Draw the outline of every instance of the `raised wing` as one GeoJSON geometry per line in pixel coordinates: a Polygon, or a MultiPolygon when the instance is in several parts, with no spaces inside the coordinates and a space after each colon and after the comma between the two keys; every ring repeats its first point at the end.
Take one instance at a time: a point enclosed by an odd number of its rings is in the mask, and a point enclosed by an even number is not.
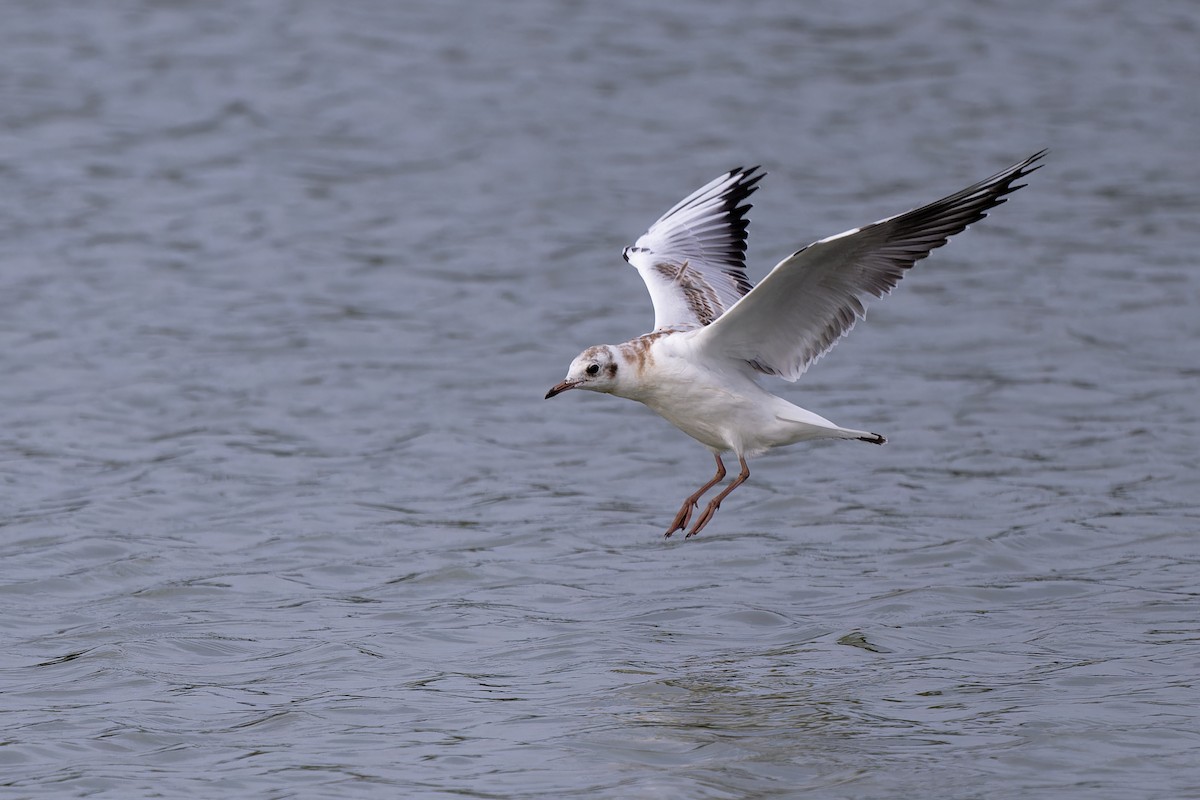
{"type": "Polygon", "coordinates": [[[745,216],[751,206],[744,203],[764,174],[753,168],[732,170],[699,189],[669,210],[632,246],[625,249],[624,258],[638,270],[648,289],[655,309],[655,329],[671,328],[683,330],[703,327],[719,317],[752,288],[745,275],[746,232],[749,221],[745,216]]]}
{"type": "Polygon", "coordinates": [[[1004,196],[1024,186],[1014,182],[1041,167],[1033,165],[1045,155],[1044,150],[994,176],[926,206],[818,241],[782,260],[763,281],[712,324],[695,334],[695,346],[710,356],[745,362],[752,369],[794,381],[814,362],[831,349],[865,314],[865,300],[888,294],[913,264],[984,216],[988,210],[1007,201],[1004,196]]]}

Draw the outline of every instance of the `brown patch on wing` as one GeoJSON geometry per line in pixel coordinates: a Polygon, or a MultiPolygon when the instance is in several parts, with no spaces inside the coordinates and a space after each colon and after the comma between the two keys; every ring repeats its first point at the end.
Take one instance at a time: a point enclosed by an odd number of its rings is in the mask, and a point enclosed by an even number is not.
{"type": "Polygon", "coordinates": [[[685,261],[679,265],[662,262],[655,264],[654,270],[667,281],[677,284],[684,297],[686,304],[702,326],[706,326],[723,313],[724,309],[715,291],[699,272],[689,269],[689,262],[685,261]]]}
{"type": "Polygon", "coordinates": [[[643,373],[650,360],[650,348],[654,341],[677,331],[670,329],[666,329],[645,334],[622,344],[619,347],[621,354],[627,363],[631,364],[639,376],[643,373]]]}

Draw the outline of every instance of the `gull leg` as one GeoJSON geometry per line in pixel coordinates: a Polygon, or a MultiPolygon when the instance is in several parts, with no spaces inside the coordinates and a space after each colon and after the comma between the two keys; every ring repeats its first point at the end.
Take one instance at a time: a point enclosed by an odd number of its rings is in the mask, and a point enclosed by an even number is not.
{"type": "Polygon", "coordinates": [[[748,479],[750,472],[745,458],[739,454],[739,462],[742,470],[727,487],[711,500],[693,528],[687,534],[685,538],[689,538],[702,530],[709,521],[719,507],[722,500],[736,488],[748,479]]]}
{"type": "Polygon", "coordinates": [[[715,454],[717,469],[716,475],[693,494],[686,499],[671,526],[664,535],[669,538],[676,530],[685,530],[692,516],[692,511],[697,505],[700,498],[710,489],[725,477],[726,471],[719,454],[715,454]]]}

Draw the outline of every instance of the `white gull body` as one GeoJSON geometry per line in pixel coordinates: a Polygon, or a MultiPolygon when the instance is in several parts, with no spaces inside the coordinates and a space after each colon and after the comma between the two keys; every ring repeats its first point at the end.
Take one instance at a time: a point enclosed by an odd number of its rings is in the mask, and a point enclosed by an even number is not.
{"type": "Polygon", "coordinates": [[[746,201],[764,174],[756,168],[734,169],[694,192],[662,216],[624,255],[647,284],[655,310],[655,330],[619,345],[591,346],[574,359],[564,380],[549,390],[547,399],[575,387],[640,401],[714,453],[717,475],[686,499],[665,535],[686,529],[702,495],[726,476],[721,454],[732,451],[739,458],[740,474],[710,501],[686,536],[697,534],[710,520],[723,499],[750,476],[746,459],[771,448],[821,438],[855,439],[883,445],[882,435],[838,425],[765,390],[755,380],[764,373],[795,381],[865,315],[866,298],[887,295],[911,266],[1005,200],[1005,196],[1023,185],[1015,182],[1036,169],[1043,151],[985,180],[931,204],[814,242],[781,261],[756,288],[745,277],[746,201]]]}

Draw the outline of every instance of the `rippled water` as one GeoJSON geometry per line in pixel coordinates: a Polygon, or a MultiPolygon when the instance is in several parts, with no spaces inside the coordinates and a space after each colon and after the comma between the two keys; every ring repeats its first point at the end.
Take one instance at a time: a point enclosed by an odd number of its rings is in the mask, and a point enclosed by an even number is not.
{"type": "Polygon", "coordinates": [[[1197,649],[1200,312],[1195,8],[1189,3],[860,4],[559,2],[505,3],[7,3],[0,33],[0,711],[0,782],[8,796],[307,797],[1200,797],[1197,649]],[[762,163],[771,173],[756,196],[750,258],[755,278],[798,245],[954,191],[1046,146],[1049,161],[1004,208],[920,266],[862,327],[784,395],[838,422],[888,434],[890,446],[800,445],[768,455],[697,540],[661,540],[678,502],[711,473],[707,452],[638,405],[604,396],[541,398],[580,348],[646,331],[652,319],[643,286],[618,253],[682,194],[736,163],[762,163]]]}

